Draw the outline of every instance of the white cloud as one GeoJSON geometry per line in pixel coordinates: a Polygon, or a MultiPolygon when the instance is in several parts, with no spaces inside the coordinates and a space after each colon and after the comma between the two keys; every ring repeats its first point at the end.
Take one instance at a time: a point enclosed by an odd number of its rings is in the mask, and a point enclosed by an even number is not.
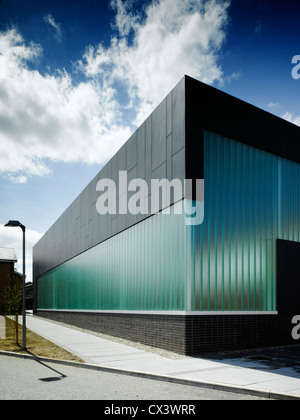
{"type": "Polygon", "coordinates": [[[61,42],[62,40],[62,33],[61,24],[55,22],[55,21],[52,15],[51,14],[47,14],[49,15],[44,16],[44,21],[49,24],[54,34],[54,36],[58,42],[61,42]]]}
{"type": "MultiPolygon", "coordinates": [[[[18,261],[15,267],[20,272],[22,272],[23,244],[23,236],[21,228],[9,228],[4,226],[0,224],[0,247],[4,247],[11,248],[15,249],[18,261]]],[[[26,280],[31,282],[32,278],[32,248],[38,241],[42,237],[41,233],[31,230],[26,230],[26,280]]]]}
{"type": "Polygon", "coordinates": [[[233,72],[233,73],[227,76],[221,78],[220,83],[221,86],[224,86],[225,84],[230,85],[233,80],[237,80],[240,79],[241,75],[241,73],[239,72],[233,72]]]}
{"type": "Polygon", "coordinates": [[[120,34],[134,33],[132,37],[121,36],[113,38],[110,46],[106,49],[101,43],[97,48],[90,46],[86,51],[81,66],[86,75],[93,77],[99,76],[108,78],[110,84],[116,81],[120,81],[126,86],[129,97],[135,107],[137,114],[136,125],[140,124],[163,98],[185,74],[199,79],[208,84],[222,80],[222,71],[218,63],[218,54],[225,38],[225,27],[228,18],[227,11],[230,2],[212,0],[208,1],[198,0],[161,0],[153,3],[145,10],[145,17],[143,21],[133,17],[131,13],[126,14],[126,8],[123,2],[114,0],[113,4],[117,9],[116,25],[119,29],[120,34]]]}
{"type": "Polygon", "coordinates": [[[300,116],[295,116],[291,113],[290,112],[286,112],[282,117],[284,119],[296,125],[300,126],[300,116]]]}
{"type": "Polygon", "coordinates": [[[132,10],[132,0],[126,0],[128,1],[120,0],[111,0],[110,5],[116,13],[115,22],[112,23],[112,27],[118,31],[121,36],[128,36],[134,26],[135,26],[139,19],[138,15],[134,15],[131,10],[132,10]]]}
{"type": "Polygon", "coordinates": [[[25,178],[32,175],[42,175],[49,172],[48,160],[70,162],[82,161],[88,163],[104,163],[120,146],[130,136],[130,130],[121,124],[117,103],[114,97],[114,91],[109,87],[105,87],[101,90],[91,81],[74,86],[71,76],[65,72],[58,72],[54,75],[41,75],[38,71],[30,70],[27,64],[31,60],[36,60],[42,52],[39,46],[32,44],[27,45],[19,33],[15,29],[0,35],[0,53],[6,57],[6,79],[0,83],[0,172],[5,172],[19,182],[24,182],[25,178]]]}
{"type": "Polygon", "coordinates": [[[5,57],[1,56],[0,57],[0,80],[5,80],[6,78],[6,61],[5,57]]]}
{"type": "MultiPolygon", "coordinates": [[[[72,75],[63,70],[57,70],[55,74],[44,74],[32,69],[43,53],[41,46],[33,43],[27,43],[15,29],[0,34],[0,56],[5,57],[6,69],[6,80],[0,80],[0,173],[6,173],[9,179],[23,184],[29,176],[47,174],[51,169],[51,161],[96,163],[101,164],[108,160],[129,137],[134,127],[139,125],[186,73],[209,84],[222,81],[223,73],[218,61],[218,55],[225,39],[225,29],[228,17],[227,12],[229,2],[218,0],[155,0],[139,14],[134,15],[129,1],[111,0],[116,12],[114,27],[117,32],[108,45],[88,46],[82,59],[77,62],[76,71],[81,72],[82,82],[75,85],[72,75]]],[[[46,21],[59,33],[60,27],[49,14],[46,21]]]]}
{"type": "Polygon", "coordinates": [[[272,109],[276,109],[280,108],[280,103],[271,101],[267,106],[268,108],[272,109]]]}

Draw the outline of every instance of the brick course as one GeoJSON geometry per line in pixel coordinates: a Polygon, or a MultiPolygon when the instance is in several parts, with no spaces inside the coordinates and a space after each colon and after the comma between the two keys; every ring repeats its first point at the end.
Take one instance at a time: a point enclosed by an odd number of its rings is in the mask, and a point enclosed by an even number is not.
{"type": "Polygon", "coordinates": [[[43,311],[39,311],[37,315],[93,331],[142,343],[147,345],[164,349],[186,355],[195,356],[211,352],[259,347],[282,345],[295,343],[291,336],[292,326],[290,317],[281,317],[276,315],[171,315],[96,313],[43,311]]]}

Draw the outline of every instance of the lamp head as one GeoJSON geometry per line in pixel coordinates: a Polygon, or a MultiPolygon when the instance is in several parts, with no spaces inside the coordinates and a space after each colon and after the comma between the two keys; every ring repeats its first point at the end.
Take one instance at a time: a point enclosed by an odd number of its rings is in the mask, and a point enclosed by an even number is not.
{"type": "Polygon", "coordinates": [[[6,224],[5,223],[5,227],[18,227],[20,226],[20,222],[19,221],[11,220],[6,224]]]}
{"type": "Polygon", "coordinates": [[[18,221],[14,220],[10,220],[6,225],[5,223],[5,227],[21,227],[24,232],[25,230],[25,226],[23,225],[18,221]]]}

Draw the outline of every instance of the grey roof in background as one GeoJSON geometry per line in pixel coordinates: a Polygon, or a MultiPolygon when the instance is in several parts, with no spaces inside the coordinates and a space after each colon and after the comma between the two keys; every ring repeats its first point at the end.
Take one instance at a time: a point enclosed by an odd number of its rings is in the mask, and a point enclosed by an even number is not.
{"type": "Polygon", "coordinates": [[[17,262],[17,259],[15,251],[13,248],[6,248],[0,247],[0,261],[6,261],[13,262],[17,262]]]}

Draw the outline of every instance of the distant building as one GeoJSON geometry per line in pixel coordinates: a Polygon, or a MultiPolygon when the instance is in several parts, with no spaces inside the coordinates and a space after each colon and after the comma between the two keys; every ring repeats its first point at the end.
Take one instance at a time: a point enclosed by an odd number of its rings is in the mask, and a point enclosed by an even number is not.
{"type": "Polygon", "coordinates": [[[17,258],[14,249],[10,248],[6,248],[0,247],[0,313],[3,312],[3,298],[5,291],[10,285],[15,272],[15,263],[17,263],[17,258]]]}
{"type": "Polygon", "coordinates": [[[194,356],[209,351],[291,343],[292,317],[300,313],[300,128],[286,121],[189,77],[184,77],[165,99],[91,182],[34,247],[33,258],[35,310],[42,316],[194,356]],[[175,196],[174,192],[147,212],[153,203],[152,186],[160,180],[184,184],[191,179],[196,185],[175,196]],[[199,220],[187,217],[199,204],[199,220]],[[205,181],[205,195],[202,188],[197,193],[197,181],[205,181]],[[177,212],[183,206],[190,209],[185,213],[177,212]],[[107,196],[105,188],[116,192],[107,196]]]}
{"type": "Polygon", "coordinates": [[[10,282],[11,277],[15,270],[14,267],[15,263],[18,261],[15,252],[15,250],[11,248],[5,248],[1,247],[0,250],[0,292],[1,292],[3,288],[9,285],[9,280],[10,282]]]}
{"type": "Polygon", "coordinates": [[[25,285],[25,294],[26,310],[32,310],[33,294],[33,283],[31,282],[27,282],[25,285]]]}

